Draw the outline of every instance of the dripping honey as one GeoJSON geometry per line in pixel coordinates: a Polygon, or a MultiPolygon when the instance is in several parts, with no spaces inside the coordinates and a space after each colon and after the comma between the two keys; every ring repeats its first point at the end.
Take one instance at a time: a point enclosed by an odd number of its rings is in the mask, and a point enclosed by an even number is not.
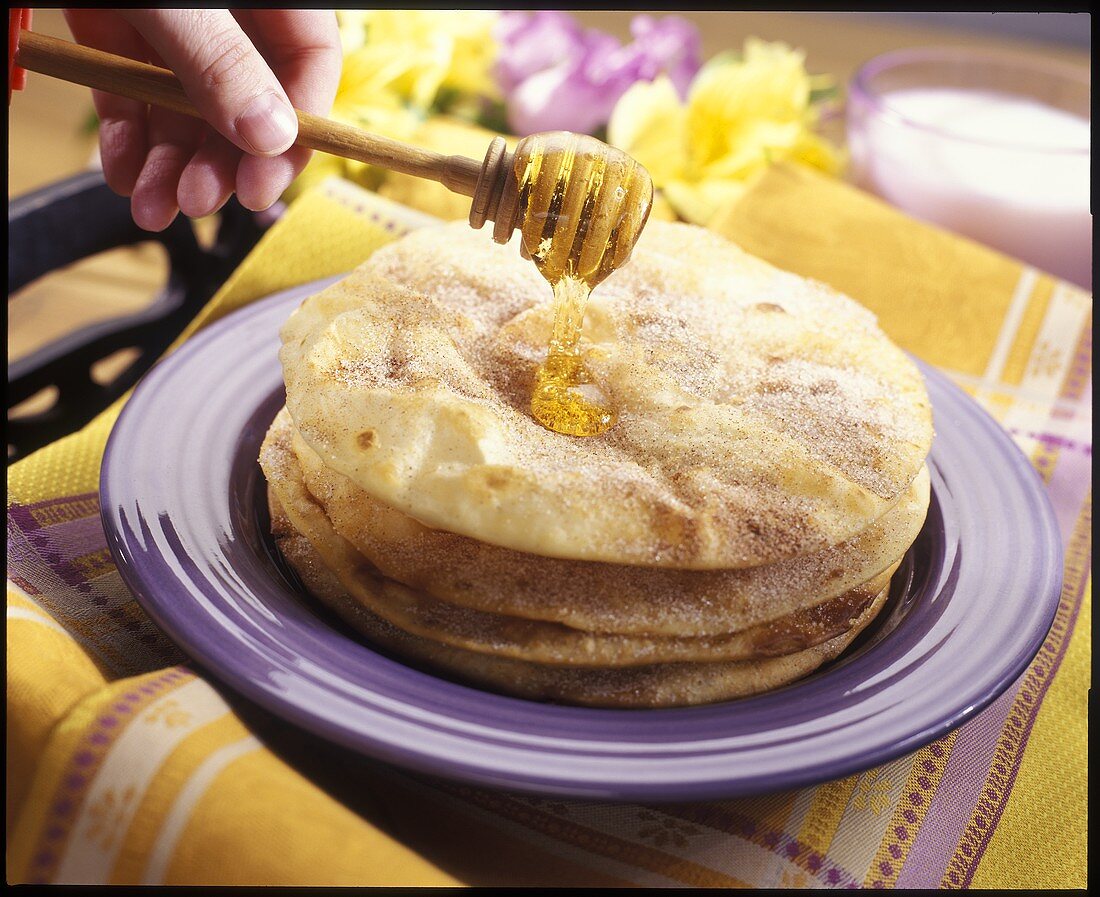
{"type": "Polygon", "coordinates": [[[647,172],[630,157],[594,139],[563,131],[529,137],[517,151],[514,170],[518,179],[523,250],[554,289],[554,321],[546,358],[538,370],[531,405],[532,415],[547,429],[572,436],[593,436],[604,432],[615,423],[614,409],[586,369],[580,341],[585,309],[591,290],[628,259],[649,214],[652,198],[652,182],[647,172]]]}

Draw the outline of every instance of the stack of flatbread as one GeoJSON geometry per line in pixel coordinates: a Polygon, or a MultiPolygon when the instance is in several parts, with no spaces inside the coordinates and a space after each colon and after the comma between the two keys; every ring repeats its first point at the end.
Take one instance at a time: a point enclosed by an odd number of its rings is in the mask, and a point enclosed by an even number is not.
{"type": "Polygon", "coordinates": [[[618,413],[616,425],[599,437],[575,438],[546,431],[528,413],[535,373],[546,352],[553,314],[549,287],[513,245],[500,246],[461,223],[416,231],[380,250],[348,278],[306,300],[283,328],[281,357],[288,396],[261,449],[275,539],[308,590],[376,645],[425,667],[479,686],[530,698],[611,707],[677,706],[731,699],[788,684],[842,653],[887,601],[890,579],[923,524],[930,496],[925,459],[932,441],[931,408],[920,374],[862,306],[821,284],[778,270],[709,231],[687,225],[651,221],[628,264],[608,278],[590,299],[582,338],[585,366],[618,413]]]}

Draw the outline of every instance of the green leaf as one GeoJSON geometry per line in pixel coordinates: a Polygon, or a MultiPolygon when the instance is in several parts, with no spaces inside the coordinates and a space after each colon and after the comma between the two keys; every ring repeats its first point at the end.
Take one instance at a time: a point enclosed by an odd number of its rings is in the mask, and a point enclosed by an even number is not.
{"type": "Polygon", "coordinates": [[[462,97],[462,93],[453,87],[441,87],[437,92],[430,109],[431,113],[446,113],[462,97]]]}
{"type": "Polygon", "coordinates": [[[89,110],[79,128],[80,134],[84,136],[94,135],[98,132],[99,126],[99,118],[94,110],[89,110]]]}
{"type": "Polygon", "coordinates": [[[509,133],[506,105],[501,101],[488,101],[483,104],[481,111],[475,120],[475,123],[489,130],[501,133],[509,133]]]}
{"type": "Polygon", "coordinates": [[[812,88],[808,97],[810,105],[816,105],[837,98],[839,94],[839,86],[835,84],[825,86],[812,88]]]}

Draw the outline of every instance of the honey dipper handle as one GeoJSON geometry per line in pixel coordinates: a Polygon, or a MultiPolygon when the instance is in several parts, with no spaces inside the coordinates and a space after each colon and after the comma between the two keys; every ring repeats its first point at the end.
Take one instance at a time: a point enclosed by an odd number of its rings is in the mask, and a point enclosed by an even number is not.
{"type": "MultiPolygon", "coordinates": [[[[173,73],[165,69],[24,29],[20,31],[16,63],[25,69],[196,117],[202,117],[187,97],[180,83],[173,73]]],[[[446,156],[363,131],[345,124],[296,110],[299,123],[297,145],[439,182],[454,192],[474,196],[482,163],[462,156],[446,156]]]]}
{"type": "Polygon", "coordinates": [[[349,125],[296,110],[299,123],[298,145],[339,156],[377,165],[386,169],[440,182],[454,192],[473,197],[481,168],[480,162],[461,156],[447,156],[364,131],[349,125]]]}

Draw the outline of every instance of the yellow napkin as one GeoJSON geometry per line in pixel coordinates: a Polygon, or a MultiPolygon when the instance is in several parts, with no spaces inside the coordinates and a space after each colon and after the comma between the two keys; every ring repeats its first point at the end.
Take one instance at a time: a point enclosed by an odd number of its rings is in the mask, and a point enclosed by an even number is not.
{"type": "MultiPolygon", "coordinates": [[[[776,265],[829,282],[871,306],[896,342],[948,371],[998,418],[1035,462],[1066,530],[1066,584],[1059,617],[1039,657],[1018,684],[971,724],[912,755],[840,781],[749,799],[646,806],[525,797],[436,781],[378,765],[316,740],[218,691],[187,667],[178,652],[147,620],[118,578],[98,523],[97,478],[102,450],[119,408],[8,469],[8,878],[13,882],[334,885],[571,885],[1077,887],[1085,884],[1086,788],[1086,699],[1089,680],[1091,299],[1087,294],[990,251],[911,221],[851,188],[796,168],[776,167],[711,225],[776,265]]],[[[433,219],[341,181],[328,181],[299,197],[197,319],[190,331],[273,291],[350,269],[391,238],[433,219]]],[[[407,202],[433,208],[408,182],[390,187],[407,202]]]]}

